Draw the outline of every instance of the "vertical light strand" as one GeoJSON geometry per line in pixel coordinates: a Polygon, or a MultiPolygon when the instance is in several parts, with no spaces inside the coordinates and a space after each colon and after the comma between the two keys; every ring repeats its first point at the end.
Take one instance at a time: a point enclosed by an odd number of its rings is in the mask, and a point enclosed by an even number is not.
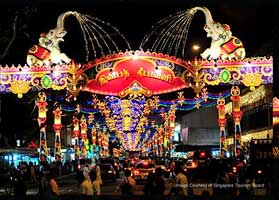
{"type": "Polygon", "coordinates": [[[225,141],[226,141],[225,126],[226,128],[225,105],[225,99],[221,97],[220,96],[217,100],[217,106],[216,106],[218,110],[218,122],[220,130],[220,157],[224,158],[225,157],[226,149],[227,149],[225,141]]]}
{"type": "Polygon", "coordinates": [[[47,105],[48,105],[46,101],[47,99],[46,94],[43,92],[39,92],[36,105],[38,106],[38,118],[37,118],[40,129],[40,143],[39,158],[41,163],[43,163],[47,162],[48,153],[47,144],[46,133],[46,129],[47,109],[47,105]]]}
{"type": "Polygon", "coordinates": [[[61,109],[58,107],[53,111],[54,117],[54,122],[53,127],[55,134],[55,143],[54,150],[55,160],[57,161],[61,161],[61,154],[62,156],[61,147],[61,137],[60,135],[62,127],[61,121],[61,117],[62,113],[61,109]]]}
{"type": "Polygon", "coordinates": [[[240,123],[242,116],[243,112],[240,109],[240,101],[241,99],[240,94],[240,90],[238,86],[233,86],[231,90],[232,110],[232,114],[234,122],[235,128],[235,137],[234,156],[238,157],[242,153],[243,147],[242,148],[241,133],[241,127],[240,123]]]}

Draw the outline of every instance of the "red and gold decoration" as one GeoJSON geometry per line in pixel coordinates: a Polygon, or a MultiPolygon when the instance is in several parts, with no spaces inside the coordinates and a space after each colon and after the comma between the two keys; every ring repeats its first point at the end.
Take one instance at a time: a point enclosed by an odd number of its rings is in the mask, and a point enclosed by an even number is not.
{"type": "Polygon", "coordinates": [[[61,159],[62,152],[61,149],[61,135],[60,137],[62,126],[61,121],[61,117],[62,113],[61,108],[57,107],[53,112],[54,116],[54,122],[53,127],[55,134],[55,143],[54,152],[55,160],[60,161],[61,159]]]}
{"type": "Polygon", "coordinates": [[[46,134],[46,127],[47,111],[47,107],[48,103],[46,102],[47,98],[45,93],[43,92],[39,92],[36,105],[38,108],[38,118],[37,118],[40,129],[40,143],[39,158],[42,163],[47,161],[48,153],[47,143],[46,134]]]}
{"type": "Polygon", "coordinates": [[[202,62],[201,60],[197,60],[197,58],[195,58],[195,60],[189,63],[190,67],[194,70],[190,70],[189,72],[186,71],[185,70],[183,75],[186,81],[186,83],[188,83],[191,88],[193,88],[194,91],[197,97],[199,97],[202,90],[205,86],[206,85],[204,81],[204,72],[202,68],[202,62]]]}
{"type": "Polygon", "coordinates": [[[218,122],[220,129],[220,156],[223,157],[225,156],[225,153],[227,149],[226,142],[226,135],[225,131],[226,123],[226,119],[225,114],[226,116],[225,109],[225,99],[220,97],[217,101],[218,117],[218,122]]]}
{"type": "Polygon", "coordinates": [[[101,59],[98,59],[85,65],[80,71],[80,73],[85,73],[89,80],[84,88],[84,91],[100,94],[124,97],[128,95],[143,95],[148,96],[172,92],[189,87],[189,86],[181,76],[178,76],[174,70],[176,66],[187,71],[191,68],[179,59],[166,55],[148,52],[139,51],[131,52],[133,51],[111,55],[101,59]]]}
{"type": "Polygon", "coordinates": [[[279,99],[276,97],[274,97],[273,100],[273,126],[278,125],[279,125],[279,99]]]}
{"type": "Polygon", "coordinates": [[[234,86],[231,88],[231,92],[232,110],[232,116],[234,121],[235,127],[235,156],[239,156],[242,150],[243,150],[242,146],[241,135],[241,126],[240,124],[243,112],[241,111],[240,106],[240,101],[241,99],[240,94],[240,90],[238,86],[234,86]]]}
{"type": "MultiPolygon", "coordinates": [[[[119,52],[119,49],[108,33],[99,24],[111,26],[92,17],[71,11],[63,13],[58,17],[57,27],[44,34],[39,39],[39,45],[35,45],[28,53],[26,66],[0,66],[0,93],[7,93],[12,92],[20,98],[29,91],[54,90],[66,90],[67,94],[67,105],[54,109],[55,156],[56,160],[61,160],[61,144],[60,133],[62,128],[61,119],[62,111],[76,111],[73,117],[73,131],[75,159],[87,157],[89,146],[87,131],[91,128],[91,139],[94,153],[99,148],[99,156],[108,156],[109,133],[114,133],[125,149],[132,151],[139,151],[145,149],[153,150],[155,155],[162,155],[172,146],[170,139],[174,131],[176,110],[190,110],[205,106],[215,106],[217,99],[218,119],[220,130],[220,149],[223,155],[226,148],[225,142],[225,129],[226,123],[224,106],[226,95],[220,95],[219,99],[207,91],[206,85],[218,86],[225,85],[233,86],[231,90],[232,111],[235,127],[235,152],[242,149],[240,122],[243,114],[240,108],[240,90],[237,85],[244,85],[254,91],[258,86],[273,83],[273,59],[264,57],[245,58],[245,50],[241,41],[232,34],[229,26],[214,21],[209,10],[204,7],[196,7],[185,12],[189,18],[173,18],[179,20],[188,19],[179,25],[178,29],[162,29],[156,41],[151,49],[162,53],[167,46],[170,54],[175,46],[174,53],[177,57],[178,50],[182,49],[182,59],[184,55],[185,42],[182,42],[187,31],[180,31],[182,35],[178,34],[169,34],[176,30],[184,30],[189,25],[191,17],[199,10],[205,14],[206,19],[205,30],[212,39],[211,47],[205,50],[201,55],[203,59],[188,61],[166,54],[147,51],[130,51],[113,53],[112,46],[119,52]],[[83,37],[86,47],[86,64],[77,64],[59,49],[59,43],[67,33],[64,26],[65,18],[72,15],[78,20],[83,33],[83,37]],[[186,99],[183,92],[179,92],[178,99],[168,102],[161,101],[157,95],[184,90],[190,88],[197,96],[193,99],[186,99]],[[73,100],[78,101],[79,92],[89,92],[94,94],[90,103],[82,98],[78,104],[70,105],[73,100]],[[89,53],[91,43],[94,56],[99,55],[95,50],[100,49],[102,57],[88,62],[89,53]],[[99,125],[96,118],[105,118],[99,125]],[[106,95],[101,101],[96,95],[106,95]],[[91,105],[90,109],[86,108],[84,104],[91,105]],[[104,49],[101,44],[107,45],[104,49]],[[152,128],[153,132],[147,134],[152,128]],[[97,40],[92,42],[93,37],[97,40]],[[110,39],[107,43],[105,39],[110,39]],[[82,115],[81,120],[78,115],[82,115]],[[102,42],[97,41],[101,38],[102,42]]],[[[46,93],[40,92],[36,104],[38,108],[38,121],[40,128],[40,162],[46,161],[48,154],[46,135],[47,103],[46,93]]],[[[147,35],[142,43],[140,49],[151,38],[147,35]]],[[[128,45],[130,47],[125,38],[117,31],[128,45]]],[[[172,26],[174,23],[163,23],[172,26]]]]}
{"type": "Polygon", "coordinates": [[[75,113],[73,117],[73,132],[74,144],[75,160],[78,160],[80,157],[80,150],[79,145],[80,147],[79,142],[80,132],[79,121],[77,113],[75,113]]]}
{"type": "Polygon", "coordinates": [[[87,124],[86,119],[84,115],[83,114],[80,120],[80,150],[81,152],[80,157],[82,158],[86,158],[87,156],[86,144],[87,136],[87,124]]]}

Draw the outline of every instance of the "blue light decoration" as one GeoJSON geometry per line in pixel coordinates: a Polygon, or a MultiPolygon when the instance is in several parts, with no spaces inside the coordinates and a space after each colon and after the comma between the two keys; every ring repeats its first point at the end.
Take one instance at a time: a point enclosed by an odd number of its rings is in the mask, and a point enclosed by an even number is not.
{"type": "MultiPolygon", "coordinates": [[[[141,149],[146,142],[151,140],[157,132],[158,124],[163,124],[164,120],[161,115],[163,113],[168,112],[173,104],[175,104],[178,111],[189,111],[203,107],[209,107],[216,106],[218,97],[226,98],[231,96],[231,91],[228,90],[220,93],[211,93],[207,92],[198,97],[192,98],[181,98],[170,100],[164,100],[153,97],[153,99],[147,99],[143,96],[132,97],[124,99],[114,96],[105,96],[103,101],[110,111],[110,118],[112,118],[114,123],[114,130],[110,130],[106,120],[101,110],[97,107],[92,106],[94,101],[90,100],[84,101],[78,107],[80,115],[85,114],[87,121],[90,114],[94,114],[94,119],[92,123],[87,125],[90,131],[97,124],[102,129],[105,127],[110,133],[109,141],[116,141],[121,142],[121,138],[118,137],[120,133],[123,137],[124,149],[141,149]],[[122,104],[126,101],[130,102],[126,111],[127,117],[130,119],[128,128],[124,129],[125,111],[122,104]],[[146,109],[149,106],[150,113],[145,113],[146,109]],[[150,106],[150,100],[153,100],[153,104],[158,104],[150,106]]],[[[61,110],[68,112],[77,112],[77,106],[73,105],[69,103],[65,104],[61,103],[61,110]]],[[[49,95],[48,97],[49,101],[61,101],[61,97],[57,96],[54,97],[49,95]]]]}

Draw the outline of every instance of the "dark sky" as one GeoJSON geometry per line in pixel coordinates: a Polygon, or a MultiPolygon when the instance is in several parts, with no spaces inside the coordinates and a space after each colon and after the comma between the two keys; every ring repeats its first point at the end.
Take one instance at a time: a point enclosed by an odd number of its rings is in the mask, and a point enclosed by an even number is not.
{"type": "MultiPolygon", "coordinates": [[[[133,50],[137,50],[140,43],[144,36],[157,21],[179,11],[186,10],[195,6],[207,6],[212,13],[213,20],[230,25],[234,36],[239,37],[243,42],[248,56],[257,56],[272,55],[273,27],[273,5],[267,0],[231,0],[227,1],[215,0],[209,0],[205,1],[199,0],[74,0],[42,0],[38,1],[24,0],[0,0],[0,10],[1,26],[0,34],[6,34],[4,29],[10,25],[11,13],[20,9],[28,8],[32,7],[37,9],[24,29],[24,31],[29,35],[29,39],[23,34],[15,40],[7,56],[2,60],[0,64],[13,63],[25,64],[26,57],[26,53],[31,46],[36,43],[41,32],[47,31],[56,25],[56,20],[59,14],[66,11],[71,10],[90,14],[114,25],[127,39],[130,43],[133,50]]],[[[2,130],[7,131],[11,127],[11,132],[17,133],[35,124],[31,119],[34,114],[32,111],[34,104],[23,104],[31,97],[25,97],[22,99],[17,99],[16,95],[2,95],[1,100],[1,120],[2,130]]],[[[210,40],[206,38],[206,34],[203,30],[205,20],[202,13],[196,13],[190,27],[187,41],[189,46],[194,43],[199,43],[204,49],[209,46],[210,40]]],[[[68,33],[62,46],[62,51],[70,55],[74,58],[79,58],[79,53],[84,51],[84,47],[77,42],[79,38],[72,33],[75,29],[70,20],[66,22],[66,27],[69,27],[68,33]]]]}
{"type": "MultiPolygon", "coordinates": [[[[14,43],[9,54],[1,63],[19,63],[24,64],[26,52],[38,39],[40,33],[45,32],[56,25],[56,20],[59,14],[66,11],[73,10],[77,11],[81,13],[86,13],[110,23],[120,30],[130,43],[133,50],[138,49],[140,43],[144,36],[156,22],[178,11],[186,10],[195,6],[207,6],[212,13],[214,20],[223,23],[230,24],[233,34],[242,40],[246,48],[247,56],[263,54],[258,48],[270,47],[272,39],[272,15],[271,4],[264,0],[230,0],[226,1],[214,0],[207,1],[197,0],[61,0],[57,1],[53,0],[41,0],[37,1],[33,0],[1,0],[2,7],[6,12],[2,12],[3,17],[8,18],[10,13],[6,14],[8,8],[13,11],[26,6],[37,8],[37,11],[32,16],[26,27],[25,31],[30,35],[29,39],[22,37],[17,39],[14,43]]],[[[71,20],[66,20],[65,26],[68,27],[68,33],[65,38],[65,42],[61,46],[62,50],[72,57],[78,59],[79,55],[84,51],[81,36],[74,35],[75,31],[79,29],[78,24],[71,20]]],[[[201,12],[197,12],[194,17],[190,27],[187,41],[189,46],[193,43],[199,43],[204,50],[210,44],[210,40],[206,38],[206,34],[203,30],[204,22],[204,17],[201,12]]],[[[269,54],[271,54],[270,48],[266,48],[269,54]]],[[[191,57],[191,51],[188,51],[188,57],[191,57]]]]}

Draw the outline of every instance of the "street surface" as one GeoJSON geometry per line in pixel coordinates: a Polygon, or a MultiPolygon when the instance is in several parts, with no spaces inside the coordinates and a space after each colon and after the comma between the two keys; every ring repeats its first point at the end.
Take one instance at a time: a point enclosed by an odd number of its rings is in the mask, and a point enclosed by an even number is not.
{"type": "MultiPolygon", "coordinates": [[[[60,194],[63,196],[79,196],[81,193],[80,186],[77,181],[75,177],[75,173],[68,175],[56,178],[60,190],[60,194]]],[[[123,172],[120,172],[120,178],[116,179],[116,181],[114,182],[110,180],[103,180],[103,184],[101,187],[101,195],[108,196],[121,196],[121,192],[118,188],[120,184],[124,177],[124,176],[123,172]]],[[[188,185],[192,188],[194,196],[199,196],[203,195],[204,190],[205,191],[211,196],[213,192],[212,187],[208,187],[210,184],[199,182],[195,183],[191,183],[188,185]]],[[[137,184],[133,193],[134,196],[140,196],[144,195],[143,188],[144,188],[144,184],[137,184]]],[[[27,195],[31,195],[31,196],[39,194],[38,193],[38,186],[34,186],[34,187],[28,189],[27,191],[27,195]]],[[[165,179],[166,181],[166,189],[164,193],[164,195],[168,195],[170,191],[171,186],[170,179],[165,179]]],[[[260,188],[256,190],[256,195],[259,196],[264,196],[265,194],[265,190],[260,188]]],[[[2,187],[0,190],[0,196],[7,195],[13,195],[11,194],[13,193],[5,191],[2,187]]]]}

